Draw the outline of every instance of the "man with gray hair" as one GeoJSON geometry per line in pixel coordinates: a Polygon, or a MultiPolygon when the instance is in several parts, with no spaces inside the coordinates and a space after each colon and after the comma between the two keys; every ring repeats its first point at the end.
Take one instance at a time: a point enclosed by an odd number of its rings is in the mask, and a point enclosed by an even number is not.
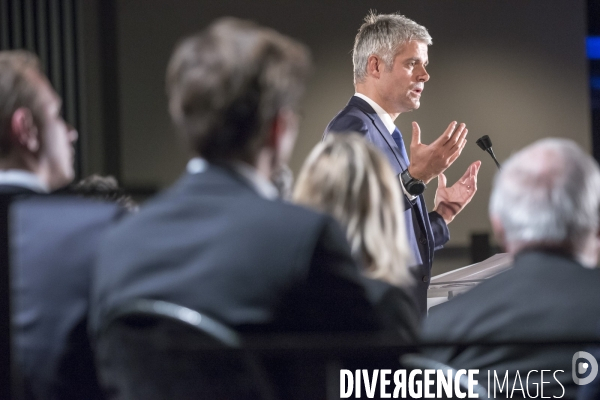
{"type": "Polygon", "coordinates": [[[393,121],[401,114],[419,108],[421,95],[429,76],[425,68],[428,63],[428,47],[432,42],[426,28],[399,14],[376,14],[371,12],[366,18],[355,39],[353,54],[355,94],[344,109],[338,113],[326,128],[325,135],[331,132],[358,132],[384,152],[401,181],[404,193],[404,206],[409,242],[414,260],[412,271],[416,281],[415,296],[422,313],[426,312],[427,289],[429,285],[434,250],[441,248],[449,239],[448,225],[472,198],[476,190],[476,179],[480,162],[474,162],[455,185],[448,187],[443,172],[457,159],[465,145],[468,131],[464,123],[452,122],[441,136],[429,145],[421,143],[419,125],[414,121],[409,159],[401,134],[393,121]],[[428,213],[422,194],[431,180],[438,176],[438,184],[434,210],[428,213]]]}
{"type": "MultiPolygon", "coordinates": [[[[600,170],[597,163],[573,142],[565,139],[544,139],[529,146],[512,156],[505,164],[495,180],[489,208],[492,225],[498,240],[515,259],[511,269],[482,283],[468,292],[430,310],[424,331],[424,338],[435,341],[486,342],[525,342],[600,340],[600,272],[596,267],[600,250],[599,231],[600,189],[600,170]]],[[[544,347],[511,345],[491,347],[472,346],[440,350],[433,353],[436,358],[458,368],[480,369],[479,383],[487,383],[487,370],[493,378],[495,371],[501,382],[507,373],[510,391],[514,388],[519,396],[534,397],[543,380],[543,397],[553,396],[573,399],[576,387],[572,378],[575,352],[586,349],[584,345],[544,347]],[[542,370],[547,371],[545,376],[540,375],[542,370]]]]}

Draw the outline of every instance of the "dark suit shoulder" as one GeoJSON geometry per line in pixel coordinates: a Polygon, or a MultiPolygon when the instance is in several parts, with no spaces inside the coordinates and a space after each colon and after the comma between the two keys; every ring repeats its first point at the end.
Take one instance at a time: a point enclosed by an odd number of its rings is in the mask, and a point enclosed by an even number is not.
{"type": "Polygon", "coordinates": [[[238,252],[247,251],[247,256],[265,259],[285,258],[285,251],[298,253],[297,257],[290,255],[295,264],[308,264],[311,250],[315,247],[317,239],[325,226],[332,223],[332,218],[306,208],[281,201],[265,199],[231,173],[216,168],[205,173],[193,175],[186,174],[173,186],[144,204],[138,214],[127,218],[111,230],[103,244],[103,254],[120,253],[128,255],[137,262],[153,262],[145,256],[153,257],[157,249],[168,249],[186,246],[182,243],[198,244],[195,248],[198,254],[205,250],[223,247],[235,248],[238,252]]]}
{"type": "Polygon", "coordinates": [[[6,196],[29,195],[33,195],[37,194],[36,192],[28,188],[16,185],[0,184],[0,196],[6,196]]]}
{"type": "Polygon", "coordinates": [[[585,268],[575,261],[565,257],[539,252],[531,252],[518,257],[511,269],[485,281],[469,291],[452,299],[448,302],[432,308],[424,326],[424,335],[429,338],[486,338],[506,339],[511,337],[536,338],[541,334],[557,336],[568,335],[593,335],[597,319],[594,315],[600,315],[600,293],[597,289],[600,284],[600,271],[585,268]],[[577,314],[572,312],[575,306],[578,310],[577,314]],[[535,319],[537,324],[530,324],[535,319]]]}
{"type": "Polygon", "coordinates": [[[325,135],[329,133],[338,133],[357,132],[365,135],[369,132],[368,124],[371,123],[368,116],[356,106],[349,104],[336,115],[328,125],[325,131],[325,135]]]}
{"type": "Polygon", "coordinates": [[[119,207],[114,204],[75,197],[74,196],[34,196],[13,202],[11,210],[11,250],[14,273],[15,296],[14,325],[17,342],[16,351],[21,364],[25,382],[36,392],[36,398],[99,398],[100,390],[97,386],[92,352],[89,346],[86,327],[89,303],[90,278],[98,244],[105,231],[121,214],[119,207]]]}
{"type": "MultiPolygon", "coordinates": [[[[211,171],[210,173],[195,175],[186,174],[173,186],[149,201],[143,206],[138,215],[128,219],[115,230],[115,235],[127,235],[143,229],[145,225],[168,229],[178,226],[189,228],[193,221],[202,221],[202,225],[212,224],[218,218],[222,227],[251,232],[250,240],[260,240],[267,236],[273,236],[281,238],[292,236],[299,238],[308,233],[313,237],[329,217],[315,211],[283,201],[267,199],[261,196],[239,179],[221,171],[211,171]]],[[[204,231],[199,228],[198,233],[204,231]]]]}
{"type": "Polygon", "coordinates": [[[28,213],[38,213],[37,223],[41,225],[45,221],[59,221],[65,226],[65,230],[75,230],[79,227],[94,221],[106,221],[118,219],[126,213],[124,209],[115,203],[107,202],[94,199],[83,198],[71,195],[45,195],[40,194],[36,195],[15,198],[13,203],[12,210],[27,210],[21,212],[28,213]]]}
{"type": "Polygon", "coordinates": [[[95,307],[92,311],[92,324],[96,329],[102,316],[115,305],[134,297],[160,298],[200,310],[244,331],[258,330],[302,330],[307,331],[374,328],[370,306],[364,297],[343,231],[331,217],[293,204],[262,198],[231,173],[216,170],[187,177],[117,227],[108,235],[101,248],[94,288],[95,307]]]}

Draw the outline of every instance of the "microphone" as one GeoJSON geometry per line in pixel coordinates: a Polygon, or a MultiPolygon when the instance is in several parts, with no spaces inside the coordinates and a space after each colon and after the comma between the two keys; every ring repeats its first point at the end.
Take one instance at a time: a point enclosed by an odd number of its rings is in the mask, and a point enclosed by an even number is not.
{"type": "Polygon", "coordinates": [[[496,158],[492,148],[492,144],[491,140],[488,135],[484,135],[476,141],[476,144],[483,150],[490,154],[498,168],[498,169],[502,169],[496,158]]]}

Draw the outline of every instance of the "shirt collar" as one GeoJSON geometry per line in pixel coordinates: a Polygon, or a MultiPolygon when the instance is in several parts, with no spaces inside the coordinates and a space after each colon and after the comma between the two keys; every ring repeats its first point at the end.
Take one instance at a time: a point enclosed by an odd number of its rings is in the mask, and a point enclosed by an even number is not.
{"type": "Polygon", "coordinates": [[[0,170],[0,185],[11,185],[26,188],[38,193],[49,193],[49,188],[33,173],[28,171],[15,169],[10,169],[8,170],[0,170]]]}
{"type": "MultiPolygon", "coordinates": [[[[271,200],[277,199],[279,194],[275,186],[270,181],[265,178],[253,167],[241,161],[235,161],[230,164],[234,170],[262,197],[271,200]]],[[[187,165],[187,169],[188,173],[192,174],[203,173],[208,167],[209,163],[201,157],[195,157],[190,160],[187,165]]]]}
{"type": "Polygon", "coordinates": [[[368,103],[375,111],[382,121],[388,130],[391,135],[396,128],[393,120],[389,114],[380,106],[374,101],[367,96],[361,93],[356,93],[353,95],[362,99],[368,103]]]}
{"type": "Polygon", "coordinates": [[[205,171],[208,167],[208,162],[202,158],[198,157],[194,157],[188,161],[186,168],[188,173],[193,174],[201,173],[205,171]]]}

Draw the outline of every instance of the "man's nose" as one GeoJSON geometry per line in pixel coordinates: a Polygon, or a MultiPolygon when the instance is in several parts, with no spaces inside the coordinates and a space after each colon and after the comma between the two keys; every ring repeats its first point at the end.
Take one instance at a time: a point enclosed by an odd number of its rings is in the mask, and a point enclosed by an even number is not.
{"type": "Polygon", "coordinates": [[[66,123],[67,130],[69,139],[72,143],[76,142],[78,138],[78,133],[75,127],[72,125],[68,123],[66,123]]]}
{"type": "Polygon", "coordinates": [[[418,81],[421,82],[427,82],[430,78],[430,76],[426,70],[425,67],[422,67],[422,71],[420,73],[418,77],[418,81]]]}

